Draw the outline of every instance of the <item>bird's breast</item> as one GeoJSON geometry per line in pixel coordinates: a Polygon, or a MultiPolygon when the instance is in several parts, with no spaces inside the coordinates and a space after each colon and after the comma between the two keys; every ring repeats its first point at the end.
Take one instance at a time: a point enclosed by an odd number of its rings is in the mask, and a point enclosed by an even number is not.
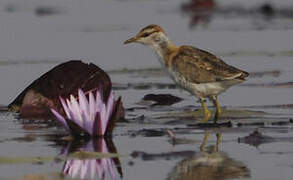
{"type": "Polygon", "coordinates": [[[168,74],[172,79],[175,83],[183,88],[186,88],[189,82],[185,80],[187,79],[181,74],[175,70],[171,67],[169,67],[165,66],[166,71],[167,69],[168,74]]]}

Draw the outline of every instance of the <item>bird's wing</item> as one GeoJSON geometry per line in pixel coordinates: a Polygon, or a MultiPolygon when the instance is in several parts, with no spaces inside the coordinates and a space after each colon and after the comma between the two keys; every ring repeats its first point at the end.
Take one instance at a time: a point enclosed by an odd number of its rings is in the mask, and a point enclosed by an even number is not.
{"type": "Polygon", "coordinates": [[[227,64],[219,58],[212,54],[202,50],[189,46],[181,46],[177,54],[173,56],[171,60],[171,64],[175,71],[185,78],[187,81],[195,83],[205,83],[221,81],[236,79],[243,80],[249,75],[247,72],[241,70],[227,64]]]}

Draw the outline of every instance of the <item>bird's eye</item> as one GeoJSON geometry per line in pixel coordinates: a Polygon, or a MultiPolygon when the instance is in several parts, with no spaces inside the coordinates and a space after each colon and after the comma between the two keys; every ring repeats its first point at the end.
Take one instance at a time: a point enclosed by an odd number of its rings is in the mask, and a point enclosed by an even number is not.
{"type": "Polygon", "coordinates": [[[150,35],[152,33],[150,33],[146,32],[148,33],[144,33],[140,36],[142,37],[146,37],[150,35]]]}

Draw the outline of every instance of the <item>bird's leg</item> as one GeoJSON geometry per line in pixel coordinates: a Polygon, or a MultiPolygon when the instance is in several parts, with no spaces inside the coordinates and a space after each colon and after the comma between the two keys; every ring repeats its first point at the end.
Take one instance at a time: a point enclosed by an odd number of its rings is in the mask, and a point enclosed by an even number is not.
{"type": "Polygon", "coordinates": [[[209,111],[205,102],[205,99],[204,98],[200,98],[201,104],[203,108],[204,114],[204,116],[202,120],[201,119],[201,123],[205,123],[210,119],[211,115],[210,111],[209,111]]]}
{"type": "Polygon", "coordinates": [[[207,131],[205,131],[205,135],[202,143],[200,146],[200,151],[203,152],[205,151],[205,147],[210,136],[210,133],[207,131]]]}
{"type": "Polygon", "coordinates": [[[218,152],[219,150],[219,144],[221,143],[222,139],[222,134],[223,133],[219,132],[215,135],[217,136],[217,140],[215,150],[215,152],[218,152]]]}
{"type": "Polygon", "coordinates": [[[214,119],[214,122],[217,123],[219,117],[222,113],[221,107],[220,107],[217,96],[212,96],[212,101],[215,107],[216,107],[216,111],[214,119]]]}

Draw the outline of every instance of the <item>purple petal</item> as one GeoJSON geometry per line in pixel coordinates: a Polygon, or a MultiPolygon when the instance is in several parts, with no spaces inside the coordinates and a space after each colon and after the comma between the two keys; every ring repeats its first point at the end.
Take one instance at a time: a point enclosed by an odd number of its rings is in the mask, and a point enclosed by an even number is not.
{"type": "Polygon", "coordinates": [[[80,169],[80,175],[81,179],[85,179],[86,175],[87,172],[89,167],[88,166],[88,162],[91,160],[83,160],[82,163],[82,165],[80,169]]]}
{"type": "Polygon", "coordinates": [[[69,99],[66,99],[66,101],[67,105],[70,118],[67,119],[73,119],[74,118],[74,114],[72,112],[73,107],[72,104],[69,99]]]}
{"type": "MultiPolygon", "coordinates": [[[[84,93],[81,89],[78,90],[79,95],[79,99],[81,115],[83,121],[83,125],[82,127],[90,134],[92,134],[92,129],[91,127],[93,123],[93,120],[92,120],[91,119],[90,108],[89,107],[89,103],[84,93]]],[[[94,119],[94,117],[92,118],[92,119],[94,119]]]]}
{"type": "Polygon", "coordinates": [[[65,112],[68,119],[71,119],[69,111],[69,109],[66,103],[62,97],[59,97],[60,100],[63,108],[65,112]]]}
{"type": "Polygon", "coordinates": [[[70,170],[69,174],[74,178],[76,178],[78,174],[79,170],[82,165],[82,160],[78,160],[76,159],[72,161],[74,162],[73,163],[70,169],[70,170]]]}
{"type": "Polygon", "coordinates": [[[96,96],[96,107],[100,108],[99,109],[99,111],[101,111],[101,107],[103,103],[103,101],[100,93],[97,89],[96,96]]]}
{"type": "Polygon", "coordinates": [[[69,172],[73,162],[73,160],[66,160],[63,170],[62,170],[64,174],[69,174],[69,172]]]}
{"type": "Polygon", "coordinates": [[[63,98],[60,96],[59,98],[61,102],[63,109],[68,119],[69,117],[69,119],[72,118],[68,116],[70,116],[68,107],[63,98]]]}
{"type": "Polygon", "coordinates": [[[73,117],[72,119],[67,119],[70,121],[72,121],[81,127],[82,127],[82,125],[79,120],[74,119],[74,117],[75,116],[72,111],[69,111],[71,117],[73,117]]]}
{"type": "Polygon", "coordinates": [[[104,177],[107,170],[108,166],[107,168],[107,158],[102,158],[101,161],[101,166],[103,170],[103,175],[104,177]]]}
{"type": "Polygon", "coordinates": [[[107,160],[108,168],[109,173],[110,171],[111,178],[112,180],[116,179],[115,171],[115,167],[114,169],[115,165],[112,159],[108,158],[107,160]]]}
{"type": "Polygon", "coordinates": [[[95,171],[96,167],[96,161],[95,160],[91,160],[90,168],[90,172],[89,172],[91,179],[94,179],[96,177],[96,173],[98,172],[95,171]]]}
{"type": "Polygon", "coordinates": [[[87,117],[86,117],[84,113],[82,113],[82,118],[84,119],[82,128],[88,133],[91,135],[92,135],[92,126],[93,122],[92,124],[87,117]]]}
{"type": "Polygon", "coordinates": [[[93,132],[92,135],[95,136],[101,136],[103,135],[102,130],[102,128],[101,123],[102,125],[101,118],[99,111],[96,115],[95,120],[93,124],[92,131],[93,132]]]}
{"type": "Polygon", "coordinates": [[[100,180],[101,178],[102,170],[100,164],[98,164],[98,160],[96,160],[96,170],[99,177],[100,180]]]}
{"type": "Polygon", "coordinates": [[[66,103],[69,111],[73,108],[72,107],[70,100],[69,102],[69,99],[66,99],[66,103]]]}
{"type": "Polygon", "coordinates": [[[65,128],[67,131],[68,132],[70,132],[70,130],[66,122],[66,121],[63,116],[61,116],[58,112],[53,109],[50,109],[51,111],[55,116],[60,123],[62,123],[62,124],[65,128]]]}
{"type": "Polygon", "coordinates": [[[81,116],[78,104],[74,97],[71,95],[70,97],[72,101],[71,101],[67,99],[66,100],[69,110],[69,114],[71,118],[72,119],[68,119],[72,121],[73,121],[81,127],[83,127],[82,121],[80,116],[81,116]],[[73,102],[75,99],[75,105],[73,102]]]}
{"type": "Polygon", "coordinates": [[[87,99],[84,93],[81,89],[78,89],[79,103],[80,108],[81,112],[83,112],[87,118],[88,120],[89,118],[89,110],[88,108],[89,104],[87,99]]]}
{"type": "Polygon", "coordinates": [[[98,112],[98,108],[96,106],[95,100],[93,95],[91,91],[89,94],[89,104],[90,116],[90,120],[93,121],[95,120],[96,113],[98,112]]]}
{"type": "Polygon", "coordinates": [[[112,112],[113,110],[114,105],[113,107],[114,101],[114,94],[111,90],[108,100],[107,105],[107,114],[108,116],[110,112],[111,114],[111,110],[112,112]]]}
{"type": "Polygon", "coordinates": [[[101,143],[100,151],[103,153],[109,153],[109,151],[106,143],[104,139],[103,140],[101,143]]]}
{"type": "Polygon", "coordinates": [[[108,122],[106,115],[107,117],[107,111],[106,106],[107,105],[103,104],[100,112],[100,116],[101,122],[100,127],[101,125],[102,134],[104,135],[107,125],[107,121],[108,122]]]}
{"type": "Polygon", "coordinates": [[[74,97],[73,95],[70,96],[71,108],[70,110],[74,116],[73,115],[72,120],[76,121],[77,125],[78,123],[82,128],[83,122],[83,120],[81,116],[81,113],[79,105],[77,101],[74,97]]]}

